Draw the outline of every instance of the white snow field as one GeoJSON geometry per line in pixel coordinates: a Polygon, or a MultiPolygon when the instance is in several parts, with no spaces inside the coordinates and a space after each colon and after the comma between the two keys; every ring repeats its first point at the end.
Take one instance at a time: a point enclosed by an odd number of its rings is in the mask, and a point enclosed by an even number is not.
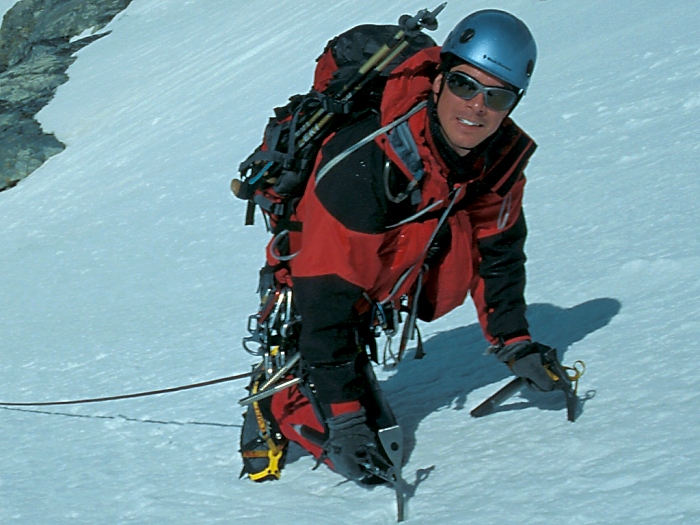
{"type": "MultiPolygon", "coordinates": [[[[487,417],[474,420],[468,412],[510,379],[506,368],[488,355],[470,302],[437,322],[422,325],[427,357],[377,371],[407,437],[408,523],[501,525],[542,524],[668,525],[700,523],[700,421],[697,356],[700,337],[700,249],[698,221],[700,186],[700,17],[695,1],[449,0],[434,36],[441,43],[453,25],[473,10],[492,6],[512,11],[531,27],[540,49],[532,87],[513,117],[540,145],[529,166],[525,206],[530,230],[527,297],[533,333],[538,340],[560,348],[565,364],[584,359],[588,369],[579,386],[583,408],[575,424],[567,422],[562,397],[524,392],[487,417]]],[[[55,99],[37,115],[45,130],[54,133],[68,147],[11,190],[0,193],[0,402],[28,403],[99,397],[184,385],[248,371],[255,360],[241,349],[247,318],[257,307],[256,284],[267,236],[263,226],[243,227],[245,205],[228,191],[238,165],[258,143],[272,108],[310,87],[314,61],[329,38],[359,23],[395,23],[400,15],[436,6],[421,0],[382,3],[368,0],[262,0],[244,3],[227,0],[136,0],[107,27],[112,33],[80,51],[55,99]]],[[[238,477],[242,462],[237,453],[245,380],[160,396],[66,407],[4,407],[0,412],[0,524],[388,524],[396,522],[394,494],[388,487],[360,488],[297,452],[278,482],[259,485],[238,477]]],[[[2,1],[0,13],[15,2],[2,1]]]]}

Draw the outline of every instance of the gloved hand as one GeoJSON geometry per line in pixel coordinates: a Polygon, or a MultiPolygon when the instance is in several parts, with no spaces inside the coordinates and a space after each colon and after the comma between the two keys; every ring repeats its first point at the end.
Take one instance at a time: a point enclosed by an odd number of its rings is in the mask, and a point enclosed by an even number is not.
{"type": "Polygon", "coordinates": [[[549,392],[557,387],[557,381],[568,381],[568,375],[559,373],[564,370],[557,357],[555,349],[543,344],[525,340],[495,347],[493,352],[499,360],[507,364],[515,375],[522,378],[529,387],[542,392],[549,392]]]}
{"type": "Polygon", "coordinates": [[[365,410],[362,406],[358,411],[349,412],[329,418],[326,422],[329,432],[325,447],[327,457],[331,461],[336,472],[353,481],[361,481],[370,476],[369,467],[386,464],[386,460],[382,458],[376,434],[368,427],[365,410]]]}

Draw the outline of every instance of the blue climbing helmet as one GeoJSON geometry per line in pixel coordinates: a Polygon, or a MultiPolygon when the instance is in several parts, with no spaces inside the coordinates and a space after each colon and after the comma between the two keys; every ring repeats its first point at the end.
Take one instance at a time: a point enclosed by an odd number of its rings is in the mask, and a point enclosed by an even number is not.
{"type": "Polygon", "coordinates": [[[500,10],[489,9],[478,11],[469,15],[456,25],[443,44],[441,52],[441,60],[446,70],[461,62],[465,62],[478,68],[513,86],[523,95],[527,89],[536,62],[537,52],[535,41],[530,31],[522,21],[511,14],[500,10]]]}

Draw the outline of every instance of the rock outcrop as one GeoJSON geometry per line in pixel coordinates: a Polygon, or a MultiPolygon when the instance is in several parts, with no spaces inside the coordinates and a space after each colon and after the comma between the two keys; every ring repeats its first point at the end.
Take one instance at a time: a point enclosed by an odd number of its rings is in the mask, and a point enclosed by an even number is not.
{"type": "Polygon", "coordinates": [[[98,32],[129,4],[132,0],[20,0],[5,14],[0,32],[0,191],[11,187],[34,171],[50,157],[62,151],[65,147],[54,135],[45,133],[34,117],[53,97],[58,87],[69,79],[66,72],[75,59],[75,52],[107,34],[98,32]]]}

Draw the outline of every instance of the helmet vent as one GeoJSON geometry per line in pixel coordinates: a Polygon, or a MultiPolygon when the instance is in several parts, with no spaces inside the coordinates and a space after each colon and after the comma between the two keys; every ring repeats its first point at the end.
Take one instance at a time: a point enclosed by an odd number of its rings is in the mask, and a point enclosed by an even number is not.
{"type": "Polygon", "coordinates": [[[534,61],[530,59],[527,65],[526,72],[527,77],[530,77],[532,74],[534,70],[534,61]]]}
{"type": "Polygon", "coordinates": [[[475,33],[474,29],[470,28],[467,28],[461,35],[459,39],[460,44],[464,44],[468,42],[474,37],[475,33]]]}

